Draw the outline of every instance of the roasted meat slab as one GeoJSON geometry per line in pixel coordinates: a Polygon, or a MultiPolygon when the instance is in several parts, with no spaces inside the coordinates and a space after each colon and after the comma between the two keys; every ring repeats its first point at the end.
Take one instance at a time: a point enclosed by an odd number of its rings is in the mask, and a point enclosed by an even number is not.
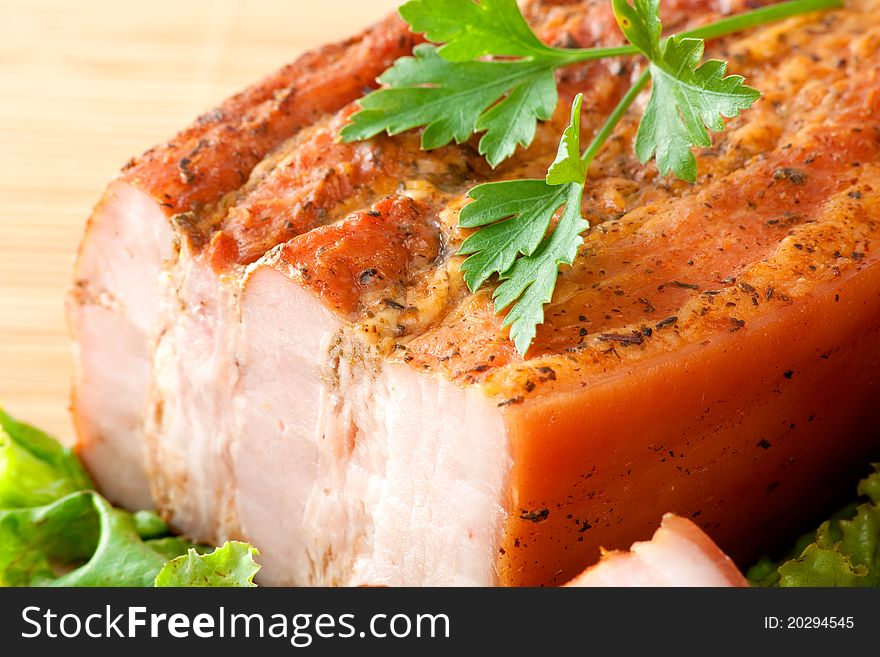
{"type": "MultiPolygon", "coordinates": [[[[591,169],[582,211],[593,225],[573,266],[564,270],[528,358],[519,357],[492,309],[490,288],[471,294],[463,283],[457,249],[466,235],[457,222],[468,189],[483,181],[544,176],[575,93],[585,92],[582,131],[589,138],[638,73],[628,60],[609,60],[567,69],[560,74],[560,107],[529,148],[492,171],[469,142],[423,153],[416,133],[345,145],[338,137],[361,95],[395,58],[409,53],[417,39],[394,17],[349,41],[311,53],[205,115],[171,141],[132,161],[107,190],[86,227],[68,307],[77,363],[73,405],[81,455],[107,496],[124,506],[157,508],[180,530],[207,542],[239,537],[261,548],[264,584],[553,584],[566,582],[608,549],[648,538],[666,511],[690,518],[736,559],[751,558],[825,502],[838,478],[880,451],[880,81],[880,0],[850,0],[844,10],[800,17],[710,44],[708,54],[726,59],[765,95],[701,153],[696,186],[661,177],[632,154],[636,117],[626,118],[591,169]]],[[[546,42],[580,47],[621,42],[607,1],[534,0],[523,10],[546,42]]],[[[663,24],[674,31],[744,9],[747,2],[664,1],[663,24]]]]}

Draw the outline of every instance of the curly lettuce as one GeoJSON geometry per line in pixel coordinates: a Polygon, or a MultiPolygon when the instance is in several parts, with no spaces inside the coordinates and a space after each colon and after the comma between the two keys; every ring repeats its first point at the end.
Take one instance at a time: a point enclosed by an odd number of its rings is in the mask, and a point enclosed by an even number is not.
{"type": "Polygon", "coordinates": [[[875,472],[860,482],[857,491],[862,500],[846,507],[820,526],[816,531],[800,537],[791,552],[777,564],[765,556],[749,570],[747,576],[753,585],[787,587],[880,587],[880,464],[873,464],[875,472]]]}
{"type": "Polygon", "coordinates": [[[73,452],[39,429],[16,420],[0,409],[0,586],[253,586],[253,578],[260,566],[252,559],[257,551],[245,543],[231,542],[215,550],[172,535],[166,523],[155,513],[148,511],[129,512],[115,507],[93,489],[93,484],[73,452]]]}
{"type": "Polygon", "coordinates": [[[252,558],[259,553],[254,547],[246,543],[234,541],[229,542],[209,553],[201,553],[191,548],[187,553],[169,561],[158,574],[155,580],[155,587],[254,587],[253,579],[260,567],[252,558]]]}
{"type": "Polygon", "coordinates": [[[14,419],[0,408],[0,508],[32,507],[47,504],[75,491],[93,488],[93,484],[76,457],[70,449],[64,447],[49,435],[36,428],[14,419]]]}

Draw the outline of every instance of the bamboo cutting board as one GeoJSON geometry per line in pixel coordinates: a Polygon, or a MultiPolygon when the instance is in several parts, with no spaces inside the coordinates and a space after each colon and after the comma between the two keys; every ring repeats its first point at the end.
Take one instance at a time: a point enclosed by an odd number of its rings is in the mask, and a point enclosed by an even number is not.
{"type": "Polygon", "coordinates": [[[346,37],[395,9],[398,0],[153,0],[143,3],[108,0],[0,0],[0,406],[70,442],[73,436],[67,409],[72,365],[63,309],[65,289],[71,278],[73,258],[84,223],[107,182],[130,157],[167,138],[222,99],[286,63],[308,48],[346,37]]]}

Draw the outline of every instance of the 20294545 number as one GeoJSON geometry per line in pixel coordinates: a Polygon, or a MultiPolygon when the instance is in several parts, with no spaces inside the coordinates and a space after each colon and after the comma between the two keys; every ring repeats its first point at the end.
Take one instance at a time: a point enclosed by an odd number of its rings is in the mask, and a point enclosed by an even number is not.
{"type": "Polygon", "coordinates": [[[842,616],[838,617],[830,616],[790,616],[786,617],[764,616],[764,629],[854,629],[854,617],[850,616],[842,616]]]}

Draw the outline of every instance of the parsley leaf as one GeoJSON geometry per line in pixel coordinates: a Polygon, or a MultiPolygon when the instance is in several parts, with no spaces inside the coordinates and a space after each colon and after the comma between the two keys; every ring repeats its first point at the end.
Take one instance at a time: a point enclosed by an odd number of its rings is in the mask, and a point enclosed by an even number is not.
{"type": "Polygon", "coordinates": [[[559,57],[558,51],[543,44],[532,31],[519,11],[516,0],[483,0],[478,4],[470,0],[412,0],[400,7],[399,13],[415,32],[424,34],[431,41],[445,44],[438,51],[447,60],[457,62],[473,60],[485,55],[528,57],[536,56],[559,57]]]}
{"type": "Polygon", "coordinates": [[[341,134],[344,141],[356,141],[369,138],[383,132],[392,135],[417,127],[426,126],[421,142],[422,149],[429,150],[446,145],[454,139],[458,143],[466,141],[474,132],[486,131],[479,143],[479,151],[493,167],[512,155],[518,145],[528,146],[534,137],[537,121],[550,119],[556,106],[558,97],[552,65],[542,60],[450,62],[439,54],[435,46],[423,44],[414,48],[414,56],[401,58],[378,79],[387,87],[371,93],[360,101],[361,109],[343,129],[341,134]]]}
{"type": "Polygon", "coordinates": [[[465,240],[458,253],[471,255],[462,265],[465,281],[475,291],[494,273],[503,281],[494,294],[496,314],[513,304],[502,326],[510,326],[510,336],[520,354],[524,355],[536,334],[536,326],[544,321],[543,305],[551,300],[560,265],[572,263],[582,240],[580,234],[589,226],[579,213],[587,167],[580,155],[580,120],[582,96],[578,95],[573,104],[571,120],[563,135],[557,157],[544,180],[515,180],[481,185],[471,190],[469,195],[474,201],[463,208],[458,223],[464,227],[484,226],[465,240]],[[547,236],[547,231],[554,216],[562,206],[566,206],[555,229],[547,236]]]}
{"type": "Polygon", "coordinates": [[[673,37],[661,40],[662,26],[659,17],[659,0],[633,0],[633,6],[626,0],[613,0],[613,11],[626,38],[650,60],[649,68],[653,82],[652,94],[639,126],[635,148],[640,161],[645,162],[656,155],[658,168],[663,176],[671,171],[680,178],[692,182],[696,179],[696,161],[690,149],[695,146],[709,147],[712,143],[706,130],[723,131],[723,117],[735,117],[741,110],[748,109],[760,96],[760,92],[743,84],[744,78],[737,75],[725,76],[727,63],[711,59],[697,68],[703,55],[704,43],[702,39],[673,37]]]}
{"type": "Polygon", "coordinates": [[[556,228],[541,244],[533,255],[518,259],[510,269],[500,277],[504,281],[494,292],[496,313],[516,301],[503,322],[503,326],[510,326],[510,335],[520,355],[525,355],[536,334],[536,327],[544,321],[543,305],[551,301],[560,265],[570,265],[576,256],[578,248],[583,242],[581,234],[590,225],[582,217],[580,212],[583,184],[570,184],[560,187],[566,191],[565,208],[556,228]]]}
{"type": "Polygon", "coordinates": [[[581,184],[585,181],[588,163],[580,154],[580,141],[582,94],[578,94],[573,103],[570,122],[564,131],[558,148],[557,157],[549,168],[546,178],[546,182],[551,185],[562,185],[568,183],[576,183],[581,184]]]}
{"type": "Polygon", "coordinates": [[[526,179],[484,184],[471,189],[468,195],[473,201],[462,209],[458,225],[468,227],[486,226],[469,236],[460,247],[459,254],[473,254],[461,266],[465,281],[474,292],[493,274],[507,271],[519,255],[530,255],[537,249],[544,237],[554,214],[566,201],[565,187],[548,185],[544,180],[526,179]]]}
{"type": "Polygon", "coordinates": [[[454,141],[461,143],[475,133],[484,132],[479,144],[479,151],[493,167],[512,155],[518,146],[527,147],[534,138],[537,122],[548,120],[554,112],[558,98],[554,69],[579,59],[584,60],[602,56],[598,50],[568,51],[550,47],[542,43],[527,24],[514,0],[412,0],[400,8],[400,13],[414,31],[424,33],[430,40],[443,43],[440,47],[425,44],[415,47],[413,57],[402,57],[378,79],[385,86],[361,99],[361,109],[341,132],[343,141],[355,141],[369,138],[383,132],[391,135],[423,126],[422,148],[429,151],[454,141]],[[481,60],[486,55],[494,57],[515,57],[519,59],[481,60]]]}

